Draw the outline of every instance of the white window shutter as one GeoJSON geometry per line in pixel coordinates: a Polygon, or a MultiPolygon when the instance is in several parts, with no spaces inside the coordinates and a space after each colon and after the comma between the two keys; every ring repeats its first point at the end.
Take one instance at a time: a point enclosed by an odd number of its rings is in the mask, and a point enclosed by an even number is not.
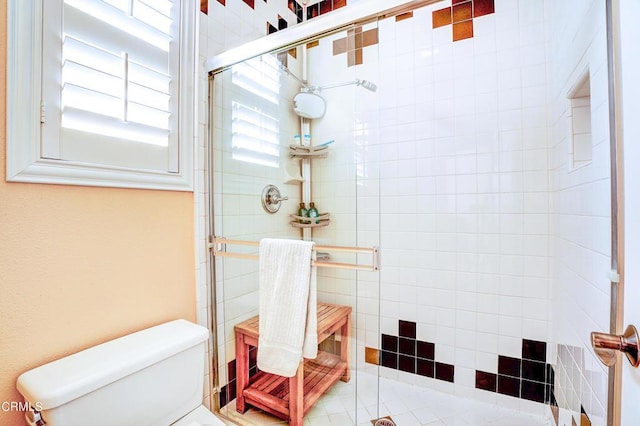
{"type": "Polygon", "coordinates": [[[177,82],[178,74],[180,6],[175,2],[168,0],[47,0],[44,4],[45,33],[43,55],[43,102],[45,111],[42,135],[42,157],[105,166],[178,173],[178,161],[170,157],[177,152],[179,103],[177,82]]]}

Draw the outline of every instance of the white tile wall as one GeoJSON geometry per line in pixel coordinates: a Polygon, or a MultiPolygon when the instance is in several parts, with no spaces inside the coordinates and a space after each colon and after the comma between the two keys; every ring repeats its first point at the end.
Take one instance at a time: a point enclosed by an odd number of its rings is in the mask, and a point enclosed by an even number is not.
{"type": "Polygon", "coordinates": [[[595,358],[590,349],[589,335],[592,330],[608,330],[609,312],[609,283],[607,278],[610,262],[610,214],[607,81],[606,64],[605,7],[597,1],[570,1],[561,3],[548,1],[548,14],[551,33],[551,65],[548,70],[552,83],[551,129],[550,176],[552,247],[552,291],[553,339],[558,345],[556,368],[556,398],[561,409],[560,424],[571,424],[571,416],[578,418],[582,406],[594,425],[605,425],[607,370],[595,358]],[[585,73],[589,74],[591,89],[591,129],[581,129],[592,133],[592,163],[574,170],[571,157],[571,126],[567,118],[571,115],[571,103],[567,97],[568,91],[577,84],[585,73]]]}
{"type": "MultiPolygon", "coordinates": [[[[450,27],[432,30],[431,11],[446,4],[415,10],[413,18],[397,22],[393,18],[379,22],[379,46],[364,48],[364,65],[347,68],[345,55],[331,56],[331,36],[310,51],[310,82],[320,85],[357,78],[372,79],[379,87],[377,94],[347,88],[324,92],[328,105],[328,116],[313,123],[314,138],[335,139],[340,150],[367,149],[366,167],[374,172],[365,180],[379,187],[380,204],[371,203],[369,194],[359,188],[355,195],[357,218],[380,211],[380,242],[383,258],[380,289],[380,333],[398,335],[398,319],[417,322],[418,339],[436,342],[436,360],[456,365],[456,385],[383,370],[381,374],[460,394],[468,394],[475,386],[474,369],[496,372],[498,354],[521,357],[522,338],[549,341],[550,295],[550,233],[546,95],[547,91],[545,30],[543,1],[524,2],[522,6],[505,1],[496,1],[496,14],[478,19],[474,39],[452,43],[450,27]],[[368,135],[358,134],[353,123],[346,131],[335,125],[334,116],[340,116],[341,122],[366,124],[368,135]],[[535,13],[522,12],[532,7],[535,13]]],[[[320,197],[345,184],[334,175],[333,162],[341,156],[340,152],[314,167],[314,184],[320,197]]],[[[317,198],[334,209],[331,198],[317,198]]],[[[354,171],[351,180],[363,184],[354,171]]]]}

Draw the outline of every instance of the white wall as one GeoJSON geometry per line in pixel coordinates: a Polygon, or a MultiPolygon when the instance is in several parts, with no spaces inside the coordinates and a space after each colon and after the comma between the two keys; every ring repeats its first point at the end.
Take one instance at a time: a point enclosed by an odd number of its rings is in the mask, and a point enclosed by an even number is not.
{"type": "Polygon", "coordinates": [[[559,345],[556,369],[556,396],[560,409],[560,425],[571,424],[571,415],[578,423],[582,405],[593,424],[605,424],[607,370],[595,357],[590,348],[590,331],[609,331],[609,289],[608,273],[610,266],[610,183],[606,51],[605,1],[548,2],[552,59],[549,74],[552,81],[550,190],[552,203],[553,267],[553,340],[559,345]],[[591,89],[592,148],[593,159],[591,164],[572,170],[571,161],[571,130],[570,105],[567,95],[584,73],[589,73],[591,89]]]}

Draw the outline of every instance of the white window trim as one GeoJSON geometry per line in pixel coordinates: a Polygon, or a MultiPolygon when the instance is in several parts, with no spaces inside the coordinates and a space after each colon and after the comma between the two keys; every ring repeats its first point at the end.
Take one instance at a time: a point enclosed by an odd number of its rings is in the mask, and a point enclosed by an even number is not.
{"type": "Polygon", "coordinates": [[[18,182],[153,189],[185,191],[193,191],[194,157],[195,93],[197,49],[197,8],[194,0],[181,0],[183,16],[181,26],[180,96],[179,117],[179,173],[174,173],[113,167],[93,164],[41,158],[40,128],[42,25],[42,0],[8,0],[7,6],[8,30],[7,48],[6,179],[10,182],[18,182]]]}

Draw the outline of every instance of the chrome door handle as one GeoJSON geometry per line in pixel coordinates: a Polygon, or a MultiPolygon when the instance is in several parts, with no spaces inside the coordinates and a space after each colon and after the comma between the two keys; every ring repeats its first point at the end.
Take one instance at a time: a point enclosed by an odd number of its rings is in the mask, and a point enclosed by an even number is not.
{"type": "Polygon", "coordinates": [[[605,333],[591,332],[591,340],[592,346],[596,354],[602,363],[609,367],[613,366],[616,361],[616,351],[623,352],[627,357],[633,367],[637,367],[640,365],[639,352],[639,338],[637,330],[634,325],[629,325],[623,335],[613,335],[605,333]]]}

